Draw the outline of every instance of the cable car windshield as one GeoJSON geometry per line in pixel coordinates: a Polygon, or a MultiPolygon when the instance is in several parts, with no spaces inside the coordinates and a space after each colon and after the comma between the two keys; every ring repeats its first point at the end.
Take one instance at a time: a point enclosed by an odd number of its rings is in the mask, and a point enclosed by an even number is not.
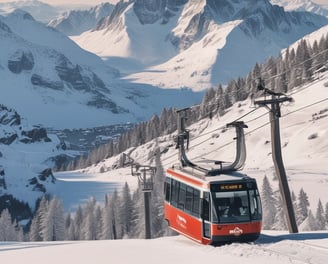
{"type": "Polygon", "coordinates": [[[241,222],[245,222],[255,220],[261,220],[262,216],[260,200],[259,195],[257,189],[253,189],[249,190],[234,191],[216,192],[212,192],[213,210],[213,223],[224,223],[241,222]]]}

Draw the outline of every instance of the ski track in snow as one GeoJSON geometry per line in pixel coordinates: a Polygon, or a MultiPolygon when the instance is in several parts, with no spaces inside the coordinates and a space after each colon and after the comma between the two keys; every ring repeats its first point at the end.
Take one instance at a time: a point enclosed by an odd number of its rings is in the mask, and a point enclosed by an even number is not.
{"type": "Polygon", "coordinates": [[[165,237],[147,240],[141,239],[82,241],[44,242],[0,242],[0,257],[2,262],[19,263],[32,263],[34,264],[43,263],[46,258],[48,264],[67,263],[71,263],[88,264],[93,261],[98,264],[107,263],[153,263],[161,264],[174,263],[186,263],[190,264],[203,262],[212,263],[237,264],[235,263],[253,264],[326,264],[328,256],[328,232],[318,232],[294,234],[289,234],[284,231],[264,231],[259,239],[252,243],[234,243],[217,247],[201,245],[182,236],[165,237]]]}

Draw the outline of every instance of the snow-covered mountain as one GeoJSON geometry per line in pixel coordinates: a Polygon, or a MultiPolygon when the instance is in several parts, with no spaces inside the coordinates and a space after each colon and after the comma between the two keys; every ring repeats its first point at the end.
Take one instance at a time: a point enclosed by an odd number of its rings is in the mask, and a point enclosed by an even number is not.
{"type": "Polygon", "coordinates": [[[319,5],[315,3],[310,0],[270,0],[271,3],[277,5],[282,6],[287,11],[306,11],[314,13],[325,16],[328,16],[328,9],[321,5],[319,5]]]}
{"type": "MultiPolygon", "coordinates": [[[[63,143],[59,141],[58,136],[48,134],[45,128],[38,126],[31,126],[13,109],[9,108],[4,105],[0,105],[0,142],[1,146],[0,159],[0,196],[9,195],[22,202],[27,202],[32,209],[35,205],[35,201],[40,197],[49,191],[49,186],[54,185],[56,180],[53,175],[52,168],[56,161],[56,156],[60,156],[64,157],[65,153],[65,148],[63,143]]],[[[75,155],[72,152],[67,155],[75,155]]]]}
{"type": "Polygon", "coordinates": [[[59,7],[56,7],[40,1],[36,0],[25,0],[23,1],[15,1],[1,2],[0,5],[0,14],[3,13],[9,13],[16,9],[20,9],[25,11],[31,14],[35,19],[44,23],[46,23],[53,18],[57,16],[62,12],[63,12],[63,8],[59,7]]]}
{"type": "Polygon", "coordinates": [[[119,79],[119,72],[113,68],[106,65],[99,57],[80,48],[65,35],[33,19],[31,15],[21,10],[17,10],[5,16],[0,16],[0,33],[2,47],[0,51],[0,75],[2,86],[2,98],[1,103],[16,110],[32,124],[42,124],[47,127],[60,128],[81,128],[129,122],[134,122],[150,118],[153,114],[161,112],[163,107],[174,106],[178,107],[199,102],[202,93],[194,93],[189,90],[182,90],[178,89],[170,91],[147,85],[136,85],[119,79]]]}
{"type": "Polygon", "coordinates": [[[239,0],[233,1],[197,0],[171,1],[139,0],[130,2],[126,1],[119,2],[115,7],[113,13],[94,29],[72,38],[83,48],[106,58],[109,63],[128,73],[125,79],[139,83],[146,83],[158,86],[171,88],[182,87],[190,87],[196,90],[206,89],[221,82],[226,83],[232,78],[245,75],[256,62],[261,62],[271,55],[277,56],[281,49],[285,48],[296,40],[328,23],[328,18],[307,12],[285,12],[283,8],[276,5],[272,6],[268,0],[239,0]]]}
{"type": "Polygon", "coordinates": [[[59,16],[51,20],[47,25],[53,27],[67,35],[79,35],[84,32],[93,29],[98,23],[101,19],[105,17],[110,15],[115,5],[108,3],[103,3],[87,10],[73,10],[65,12],[59,16]]]}

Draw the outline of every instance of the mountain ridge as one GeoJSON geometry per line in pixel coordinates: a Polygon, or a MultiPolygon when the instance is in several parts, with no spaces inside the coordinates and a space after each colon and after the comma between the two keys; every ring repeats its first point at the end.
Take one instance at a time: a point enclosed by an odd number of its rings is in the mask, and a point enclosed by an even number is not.
{"type": "Polygon", "coordinates": [[[277,56],[281,50],[305,35],[327,24],[328,18],[307,12],[285,12],[283,8],[272,4],[267,0],[255,1],[251,0],[230,2],[226,1],[217,2],[212,0],[192,1],[180,1],[167,10],[175,10],[166,17],[162,11],[165,5],[169,5],[170,1],[140,0],[118,4],[117,11],[112,13],[109,20],[105,18],[106,24],[99,25],[93,30],[71,38],[85,49],[95,53],[107,60],[108,64],[115,64],[124,74],[124,68],[127,63],[136,61],[140,63],[136,69],[131,68],[126,73],[125,79],[135,83],[145,83],[165,88],[190,87],[194,90],[204,90],[221,83],[226,84],[230,80],[239,76],[245,75],[256,62],[261,62],[269,56],[277,56]],[[151,20],[144,19],[147,12],[153,15],[151,20]],[[139,8],[143,3],[145,7],[139,8]]]}
{"type": "Polygon", "coordinates": [[[60,128],[82,128],[120,123],[141,121],[151,117],[155,113],[160,113],[169,99],[176,107],[199,101],[202,93],[194,93],[189,90],[176,89],[172,91],[167,91],[148,85],[141,85],[133,84],[121,79],[119,71],[103,62],[99,57],[82,49],[65,35],[52,28],[34,20],[30,14],[20,10],[16,10],[6,16],[0,16],[1,26],[0,32],[5,48],[0,51],[0,75],[3,81],[3,104],[15,109],[34,124],[42,124],[47,127],[60,128]],[[30,102],[34,104],[33,108],[29,107],[30,102]]]}

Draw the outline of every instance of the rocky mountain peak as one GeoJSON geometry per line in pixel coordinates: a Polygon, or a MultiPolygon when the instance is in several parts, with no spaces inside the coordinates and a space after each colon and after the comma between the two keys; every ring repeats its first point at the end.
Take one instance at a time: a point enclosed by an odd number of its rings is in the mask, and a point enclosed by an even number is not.
{"type": "Polygon", "coordinates": [[[173,0],[136,0],[133,7],[134,11],[138,18],[141,24],[152,24],[160,20],[163,23],[167,23],[170,17],[174,16],[181,6],[187,2],[187,0],[181,0],[177,1],[173,0]]]}

